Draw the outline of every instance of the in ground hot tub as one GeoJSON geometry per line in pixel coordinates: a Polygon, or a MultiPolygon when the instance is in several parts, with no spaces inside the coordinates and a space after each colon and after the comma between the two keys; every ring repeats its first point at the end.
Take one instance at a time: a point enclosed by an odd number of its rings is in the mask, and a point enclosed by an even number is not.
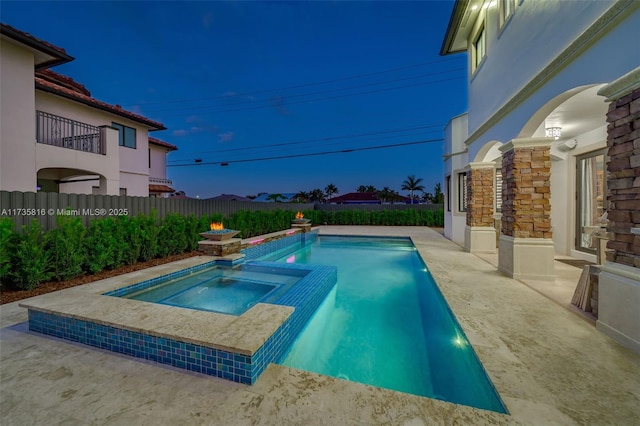
{"type": "Polygon", "coordinates": [[[159,280],[154,280],[145,285],[138,284],[105,294],[136,300],[207,311],[236,315],[241,315],[257,303],[262,302],[270,303],[306,275],[308,271],[283,268],[266,267],[257,265],[243,265],[236,268],[226,268],[214,266],[179,277],[169,277],[159,280]]]}

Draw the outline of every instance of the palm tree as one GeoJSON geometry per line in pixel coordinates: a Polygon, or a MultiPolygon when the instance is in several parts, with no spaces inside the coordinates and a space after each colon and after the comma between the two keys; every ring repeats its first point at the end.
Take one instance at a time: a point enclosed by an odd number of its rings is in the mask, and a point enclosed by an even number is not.
{"type": "Polygon", "coordinates": [[[320,189],[315,189],[310,192],[309,201],[314,202],[321,203],[325,201],[325,196],[324,192],[320,189]]]}
{"type": "Polygon", "coordinates": [[[411,200],[411,204],[413,204],[413,195],[415,191],[424,191],[424,186],[420,184],[423,179],[421,178],[415,178],[415,175],[411,175],[404,181],[403,181],[401,189],[409,191],[410,198],[411,200]]]}
{"type": "Polygon", "coordinates": [[[309,193],[304,191],[301,191],[296,194],[295,194],[293,198],[296,202],[301,203],[305,203],[309,201],[310,194],[309,193]]]}
{"type": "Polygon", "coordinates": [[[434,188],[434,195],[432,201],[436,204],[444,204],[444,195],[442,192],[440,183],[436,183],[435,187],[434,188]]]}
{"type": "Polygon", "coordinates": [[[330,184],[325,187],[325,191],[328,199],[330,203],[331,201],[332,196],[339,193],[339,191],[337,187],[333,184],[330,184]]]}
{"type": "Polygon", "coordinates": [[[281,202],[282,199],[283,201],[286,197],[281,194],[277,193],[273,193],[275,194],[271,194],[266,197],[267,200],[271,200],[274,202],[281,202]]]}
{"type": "Polygon", "coordinates": [[[395,192],[388,187],[384,187],[381,191],[377,191],[378,198],[384,202],[387,202],[392,201],[392,193],[395,192]]]}
{"type": "Polygon", "coordinates": [[[359,185],[356,191],[360,193],[369,193],[378,192],[378,191],[375,186],[371,185],[366,185],[368,186],[363,185],[359,185]]]}

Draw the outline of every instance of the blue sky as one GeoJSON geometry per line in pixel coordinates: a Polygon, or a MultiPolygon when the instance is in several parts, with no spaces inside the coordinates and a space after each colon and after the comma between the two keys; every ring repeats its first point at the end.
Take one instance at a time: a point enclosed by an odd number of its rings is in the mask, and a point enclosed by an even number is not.
{"type": "Polygon", "coordinates": [[[169,155],[168,177],[189,196],[205,198],[224,193],[253,196],[261,192],[299,192],[336,184],[341,194],[355,191],[358,185],[387,186],[398,191],[409,174],[422,178],[429,193],[443,178],[443,129],[450,118],[466,111],[466,55],[438,56],[453,5],[452,1],[381,2],[1,2],[1,21],[65,49],[76,60],[53,69],[85,85],[95,97],[162,122],[168,129],[150,134],[180,147],[169,155]],[[421,141],[434,142],[402,145],[421,141]]]}

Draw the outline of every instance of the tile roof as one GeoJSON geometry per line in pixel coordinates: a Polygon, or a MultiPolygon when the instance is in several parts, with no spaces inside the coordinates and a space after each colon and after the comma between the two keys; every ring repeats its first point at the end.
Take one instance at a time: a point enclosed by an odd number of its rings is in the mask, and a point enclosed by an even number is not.
{"type": "Polygon", "coordinates": [[[40,64],[36,64],[37,69],[49,67],[72,61],[74,58],[66,53],[64,49],[34,36],[26,32],[17,29],[9,25],[0,22],[0,34],[4,35],[54,58],[54,59],[40,64]]]}
{"type": "MultiPolygon", "coordinates": [[[[96,99],[81,92],[76,88],[68,88],[53,81],[47,80],[42,77],[36,76],[35,81],[36,89],[58,95],[84,104],[101,110],[109,112],[149,126],[153,130],[166,130],[166,127],[161,123],[150,119],[138,114],[122,109],[120,105],[112,105],[96,99]]],[[[76,84],[79,84],[68,77],[66,78],[76,84]]],[[[60,77],[66,77],[59,74],[53,73],[60,77]]]]}
{"type": "Polygon", "coordinates": [[[70,77],[69,77],[47,69],[37,70],[35,73],[36,76],[48,81],[78,92],[82,94],[87,96],[91,96],[90,91],[82,84],[77,82],[70,77]]]}
{"type": "Polygon", "coordinates": [[[335,202],[337,203],[347,201],[369,201],[381,202],[376,192],[353,192],[349,193],[339,196],[330,198],[330,202],[335,202]]]}
{"type": "Polygon", "coordinates": [[[240,196],[233,194],[221,194],[221,195],[210,198],[208,199],[213,200],[218,200],[237,201],[254,201],[251,199],[246,197],[240,196]]]}
{"type": "Polygon", "coordinates": [[[173,193],[175,191],[171,187],[164,185],[149,184],[149,192],[173,193]]]}
{"type": "Polygon", "coordinates": [[[167,148],[170,150],[175,151],[173,150],[178,150],[178,147],[174,145],[164,141],[152,137],[148,137],[149,143],[167,148]]]}

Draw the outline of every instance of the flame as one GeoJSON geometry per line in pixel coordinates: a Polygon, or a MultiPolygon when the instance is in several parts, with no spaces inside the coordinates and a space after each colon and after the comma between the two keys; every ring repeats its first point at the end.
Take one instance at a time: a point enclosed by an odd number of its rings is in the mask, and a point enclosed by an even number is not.
{"type": "Polygon", "coordinates": [[[296,219],[303,219],[304,217],[303,213],[300,211],[298,211],[295,216],[296,219]]]}
{"type": "Polygon", "coordinates": [[[212,222],[210,225],[210,230],[215,231],[220,231],[224,229],[224,227],[222,222],[212,222]]]}

